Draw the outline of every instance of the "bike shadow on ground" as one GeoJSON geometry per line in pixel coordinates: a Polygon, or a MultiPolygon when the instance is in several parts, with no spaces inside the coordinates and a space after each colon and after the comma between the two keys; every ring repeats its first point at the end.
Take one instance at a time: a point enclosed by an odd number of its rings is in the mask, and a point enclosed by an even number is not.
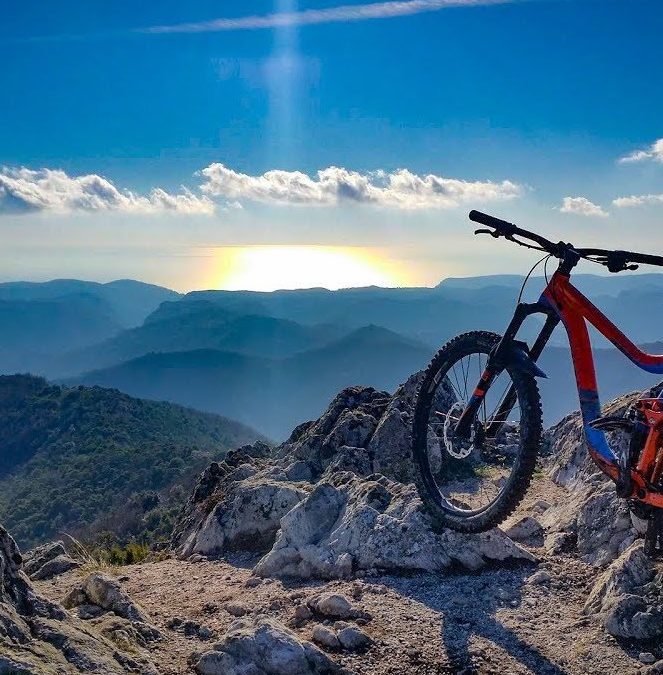
{"type": "Polygon", "coordinates": [[[482,638],[508,654],[511,658],[538,675],[566,675],[568,671],[552,661],[534,646],[528,643],[501,622],[496,615],[498,610],[506,608],[514,609],[521,605],[522,597],[521,589],[526,578],[532,574],[532,569],[528,567],[521,569],[505,569],[484,571],[479,574],[451,574],[443,578],[436,575],[425,575],[407,580],[394,577],[385,581],[386,585],[435,611],[441,615],[440,637],[452,672],[468,675],[499,666],[504,674],[509,670],[495,660],[500,657],[475,643],[482,638]]]}

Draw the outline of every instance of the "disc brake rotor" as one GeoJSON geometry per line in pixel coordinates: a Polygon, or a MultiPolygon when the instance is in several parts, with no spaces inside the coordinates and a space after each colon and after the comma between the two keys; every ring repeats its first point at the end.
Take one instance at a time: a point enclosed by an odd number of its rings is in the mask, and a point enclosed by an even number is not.
{"type": "Polygon", "coordinates": [[[451,406],[446,415],[443,428],[443,435],[444,445],[447,452],[453,458],[461,460],[467,458],[472,452],[474,448],[474,444],[472,439],[463,439],[454,436],[454,429],[456,424],[465,407],[462,402],[456,402],[451,406]]]}

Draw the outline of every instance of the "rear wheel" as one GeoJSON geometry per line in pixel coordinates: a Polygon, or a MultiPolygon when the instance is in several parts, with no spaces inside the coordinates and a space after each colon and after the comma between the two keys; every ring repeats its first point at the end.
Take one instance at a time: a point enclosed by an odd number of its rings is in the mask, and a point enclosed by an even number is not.
{"type": "Polygon", "coordinates": [[[498,375],[489,389],[474,421],[469,439],[458,439],[453,432],[456,422],[465,408],[486,365],[491,351],[501,339],[498,334],[480,331],[463,334],[453,339],[436,354],[426,371],[416,399],[413,428],[413,452],[417,487],[423,503],[432,516],[436,526],[467,532],[485,531],[499,524],[515,509],[527,490],[534,470],[542,432],[541,405],[537,384],[532,376],[508,365],[498,375]],[[510,390],[515,394],[514,404],[507,419],[498,418],[496,414],[510,390]]]}

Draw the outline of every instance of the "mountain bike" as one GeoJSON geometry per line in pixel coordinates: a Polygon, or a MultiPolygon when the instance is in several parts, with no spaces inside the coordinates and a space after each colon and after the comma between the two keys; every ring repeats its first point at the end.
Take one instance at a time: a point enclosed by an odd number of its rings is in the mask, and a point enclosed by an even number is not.
{"type": "Polygon", "coordinates": [[[485,531],[504,521],[522,500],[530,484],[542,438],[542,408],[536,377],[547,377],[536,363],[558,324],[562,323],[567,332],[575,374],[587,449],[598,468],[615,482],[617,495],[628,500],[637,521],[645,524],[645,550],[651,554],[663,552],[663,395],[660,387],[643,394],[624,416],[602,416],[588,327],[588,322],[639,368],[651,373],[663,373],[663,356],[644,353],[569,282],[573,270],[583,258],[605,266],[612,273],[637,269],[639,264],[663,266],[663,257],[618,250],[578,248],[569,243],[557,243],[498,218],[473,210],[468,218],[488,228],[474,231],[546,253],[525,278],[512,320],[503,335],[475,330],[453,338],[435,355],[425,372],[416,398],[413,419],[413,454],[418,492],[435,525],[469,533],[485,531]],[[537,265],[554,257],[560,262],[539,298],[535,303],[522,302],[523,288],[537,265]],[[546,319],[531,346],[516,337],[526,318],[541,313],[546,319]],[[626,442],[613,450],[607,432],[626,434],[626,442]]]}

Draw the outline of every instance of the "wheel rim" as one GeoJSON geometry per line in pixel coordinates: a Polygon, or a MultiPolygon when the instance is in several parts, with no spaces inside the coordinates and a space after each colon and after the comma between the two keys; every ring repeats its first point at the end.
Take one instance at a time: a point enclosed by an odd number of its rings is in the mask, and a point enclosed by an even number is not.
{"type": "Polygon", "coordinates": [[[430,400],[427,421],[425,464],[424,470],[439,506],[457,516],[468,518],[482,513],[492,506],[509,488],[515,477],[522,448],[520,417],[520,399],[516,399],[515,405],[496,436],[496,413],[513,383],[509,370],[500,372],[489,390],[473,424],[470,439],[458,439],[452,431],[471,396],[488,359],[489,348],[476,348],[446,364],[440,369],[429,392],[430,400]]]}

